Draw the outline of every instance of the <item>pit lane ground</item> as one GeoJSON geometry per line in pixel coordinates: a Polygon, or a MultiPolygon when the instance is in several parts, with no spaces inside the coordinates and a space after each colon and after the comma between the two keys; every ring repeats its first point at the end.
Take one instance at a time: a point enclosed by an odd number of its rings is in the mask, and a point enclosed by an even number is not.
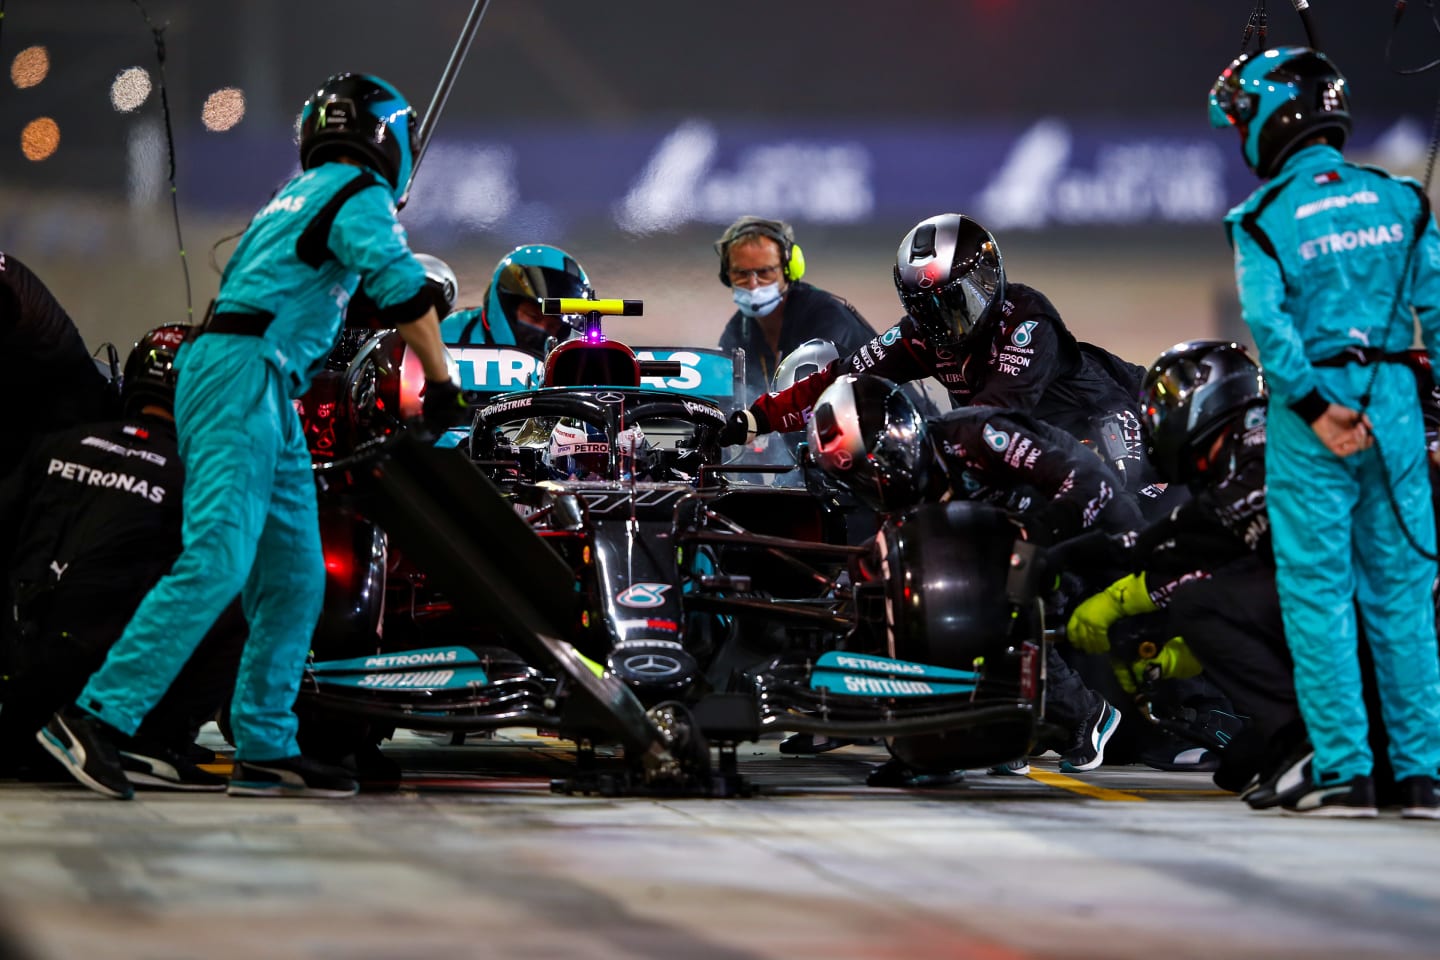
{"type": "Polygon", "coordinates": [[[72,785],[0,784],[0,958],[222,958],[567,957],[738,960],[742,958],[1065,958],[1432,957],[1440,954],[1440,823],[1401,821],[1392,810],[1376,822],[1308,821],[1251,812],[1197,774],[1167,774],[1132,765],[1069,778],[1042,760],[1028,779],[969,773],[961,784],[925,791],[877,790],[863,784],[881,749],[854,746],[812,759],[781,756],[773,739],[741,749],[741,768],[762,791],[747,800],[613,799],[551,795],[549,779],[567,772],[569,753],[554,742],[520,732],[459,747],[405,732],[385,750],[411,770],[402,789],[340,801],[242,800],[219,795],[146,792],[132,803],[111,802],[72,785]]]}

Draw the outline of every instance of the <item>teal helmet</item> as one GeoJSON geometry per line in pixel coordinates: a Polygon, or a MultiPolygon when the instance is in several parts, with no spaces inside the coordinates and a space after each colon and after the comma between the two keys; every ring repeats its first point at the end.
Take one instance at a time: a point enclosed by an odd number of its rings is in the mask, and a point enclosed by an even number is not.
{"type": "Polygon", "coordinates": [[[307,170],[343,155],[352,157],[374,170],[390,185],[394,199],[402,206],[409,187],[418,146],[418,120],[412,106],[394,86],[376,76],[346,73],[330,77],[304,104],[299,122],[301,168],[307,170]]]}
{"type": "Polygon", "coordinates": [[[1334,147],[1342,148],[1351,130],[1347,81],[1325,54],[1305,47],[1289,46],[1240,56],[1220,75],[1209,94],[1210,121],[1215,128],[1235,127],[1240,134],[1242,154],[1248,166],[1264,180],[1274,176],[1291,153],[1302,143],[1321,135],[1334,147]]]}
{"type": "Polygon", "coordinates": [[[546,298],[595,299],[595,294],[585,271],[575,259],[559,248],[543,244],[530,244],[515,248],[497,264],[485,296],[485,318],[492,330],[502,316],[513,331],[519,326],[518,306],[523,301],[537,302],[546,298]]]}

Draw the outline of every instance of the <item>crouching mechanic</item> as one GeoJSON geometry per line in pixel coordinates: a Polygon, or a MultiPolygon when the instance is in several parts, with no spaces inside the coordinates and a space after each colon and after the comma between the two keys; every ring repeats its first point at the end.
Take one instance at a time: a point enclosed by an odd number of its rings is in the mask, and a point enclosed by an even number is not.
{"type": "Polygon", "coordinates": [[[748,409],[735,412],[721,434],[721,444],[750,443],[757,434],[800,429],[821,392],[845,373],[870,374],[903,383],[931,376],[949,391],[955,405],[986,405],[1024,412],[1094,446],[1120,473],[1124,488],[1139,495],[1146,508],[1162,492],[1151,485],[1134,398],[1143,371],[1096,346],[1075,339],[1042,292],[1007,280],[996,239],[978,222],[958,214],[944,214],[920,222],[905,237],[898,248],[893,277],[907,316],[863,346],[785,391],[760,397],[748,409]]]}
{"type": "MultiPolygon", "coordinates": [[[[174,356],[190,328],[176,323],[151,330],[135,345],[123,369],[123,419],[70,429],[43,438],[0,495],[0,528],[6,531],[0,553],[5,558],[6,616],[0,628],[6,682],[0,692],[0,775],[43,776],[52,762],[36,743],[35,734],[56,710],[73,700],[119,636],[143,596],[168,569],[181,548],[181,506],[184,478],[174,426],[174,356]]],[[[189,756],[197,727],[215,714],[232,682],[243,631],[214,630],[185,668],[182,677],[121,750],[126,776],[136,784],[188,790],[223,790],[227,781],[196,766],[189,756]]]]}
{"type": "MultiPolygon", "coordinates": [[[[1028,538],[1046,547],[1072,538],[1093,527],[1120,532],[1141,520],[1132,498],[1119,490],[1119,479],[1105,463],[1068,434],[1023,413],[986,406],[969,406],[926,420],[896,384],[878,377],[846,374],[819,396],[807,430],[810,453],[826,473],[878,512],[893,513],[926,502],[942,502],[953,497],[993,503],[1018,515],[1028,538]]],[[[1119,712],[1084,683],[1051,646],[1047,654],[1046,718],[1070,732],[1069,742],[1062,745],[1062,770],[1086,772],[1103,764],[1105,747],[1119,724],[1119,712]]]]}
{"type": "MultiPolygon", "coordinates": [[[[1240,345],[1218,339],[1183,342],[1160,356],[1146,373],[1141,399],[1154,463],[1166,481],[1190,486],[1193,498],[1135,536],[1126,563],[1134,572],[1076,606],[1067,626],[1067,637],[1077,647],[1090,653],[1109,653],[1125,661],[1116,666],[1123,683],[1194,676],[1202,670],[1250,722],[1221,752],[1215,782],[1224,789],[1246,793],[1275,776],[1305,741],[1277,594],[1266,498],[1266,388],[1259,368],[1240,345]],[[1112,648],[1110,630],[1120,619],[1162,611],[1163,636],[1177,634],[1148,658],[1112,648]]],[[[1293,800],[1271,795],[1265,805],[1293,800]]]]}
{"type": "Polygon", "coordinates": [[[73,705],[57,713],[39,734],[40,742],[84,784],[111,798],[132,796],[114,742],[136,730],[224,607],[240,593],[249,632],[230,709],[237,759],[228,791],[233,795],[348,796],[358,789],[348,772],[312,761],[299,753],[293,707],[324,591],[325,579],[310,458],[293,400],[302,394],[337,338],[346,302],[360,282],[419,358],[427,379],[423,400],[426,425],[440,433],[462,413],[460,389],[450,379],[423,267],[410,251],[395,213],[408,188],[416,146],[416,115],[396,88],[375,77],[344,73],[330,78],[306,103],[300,116],[300,172],[252,219],[222,277],[213,315],[197,338],[179,351],[176,417],[186,476],[182,553],[167,576],[146,596],[124,634],[73,705]]]}

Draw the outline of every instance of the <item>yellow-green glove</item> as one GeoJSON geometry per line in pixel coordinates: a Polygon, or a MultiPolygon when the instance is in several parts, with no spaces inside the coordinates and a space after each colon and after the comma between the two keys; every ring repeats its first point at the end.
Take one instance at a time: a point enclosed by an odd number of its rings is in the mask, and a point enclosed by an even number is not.
{"type": "Polygon", "coordinates": [[[1123,617],[1153,612],[1157,609],[1146,590],[1144,573],[1124,577],[1078,605],[1067,623],[1067,636],[1071,643],[1079,649],[1091,653],[1103,653],[1110,649],[1108,631],[1110,626],[1123,617]]]}
{"type": "Polygon", "coordinates": [[[1203,666],[1180,636],[1169,640],[1153,658],[1137,660],[1127,664],[1121,661],[1112,661],[1115,674],[1123,689],[1128,693],[1135,693],[1139,685],[1145,682],[1147,675],[1156,680],[1193,678],[1202,672],[1203,666]],[[1159,672],[1151,674],[1152,668],[1159,672]]]}

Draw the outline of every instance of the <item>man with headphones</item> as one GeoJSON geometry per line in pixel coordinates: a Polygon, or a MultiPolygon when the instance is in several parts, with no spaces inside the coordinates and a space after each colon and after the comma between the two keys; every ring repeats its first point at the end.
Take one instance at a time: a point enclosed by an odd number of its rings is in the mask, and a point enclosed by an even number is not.
{"type": "Polygon", "coordinates": [[[743,347],[746,359],[746,404],[768,392],[780,360],[802,343],[817,338],[831,341],[844,357],[874,337],[874,331],[855,308],[843,299],[803,281],[806,265],[803,251],[795,242],[792,226],[782,221],[746,215],[733,222],[714,245],[720,259],[719,281],[731,290],[736,308],[719,339],[719,347],[727,352],[743,347]]]}

